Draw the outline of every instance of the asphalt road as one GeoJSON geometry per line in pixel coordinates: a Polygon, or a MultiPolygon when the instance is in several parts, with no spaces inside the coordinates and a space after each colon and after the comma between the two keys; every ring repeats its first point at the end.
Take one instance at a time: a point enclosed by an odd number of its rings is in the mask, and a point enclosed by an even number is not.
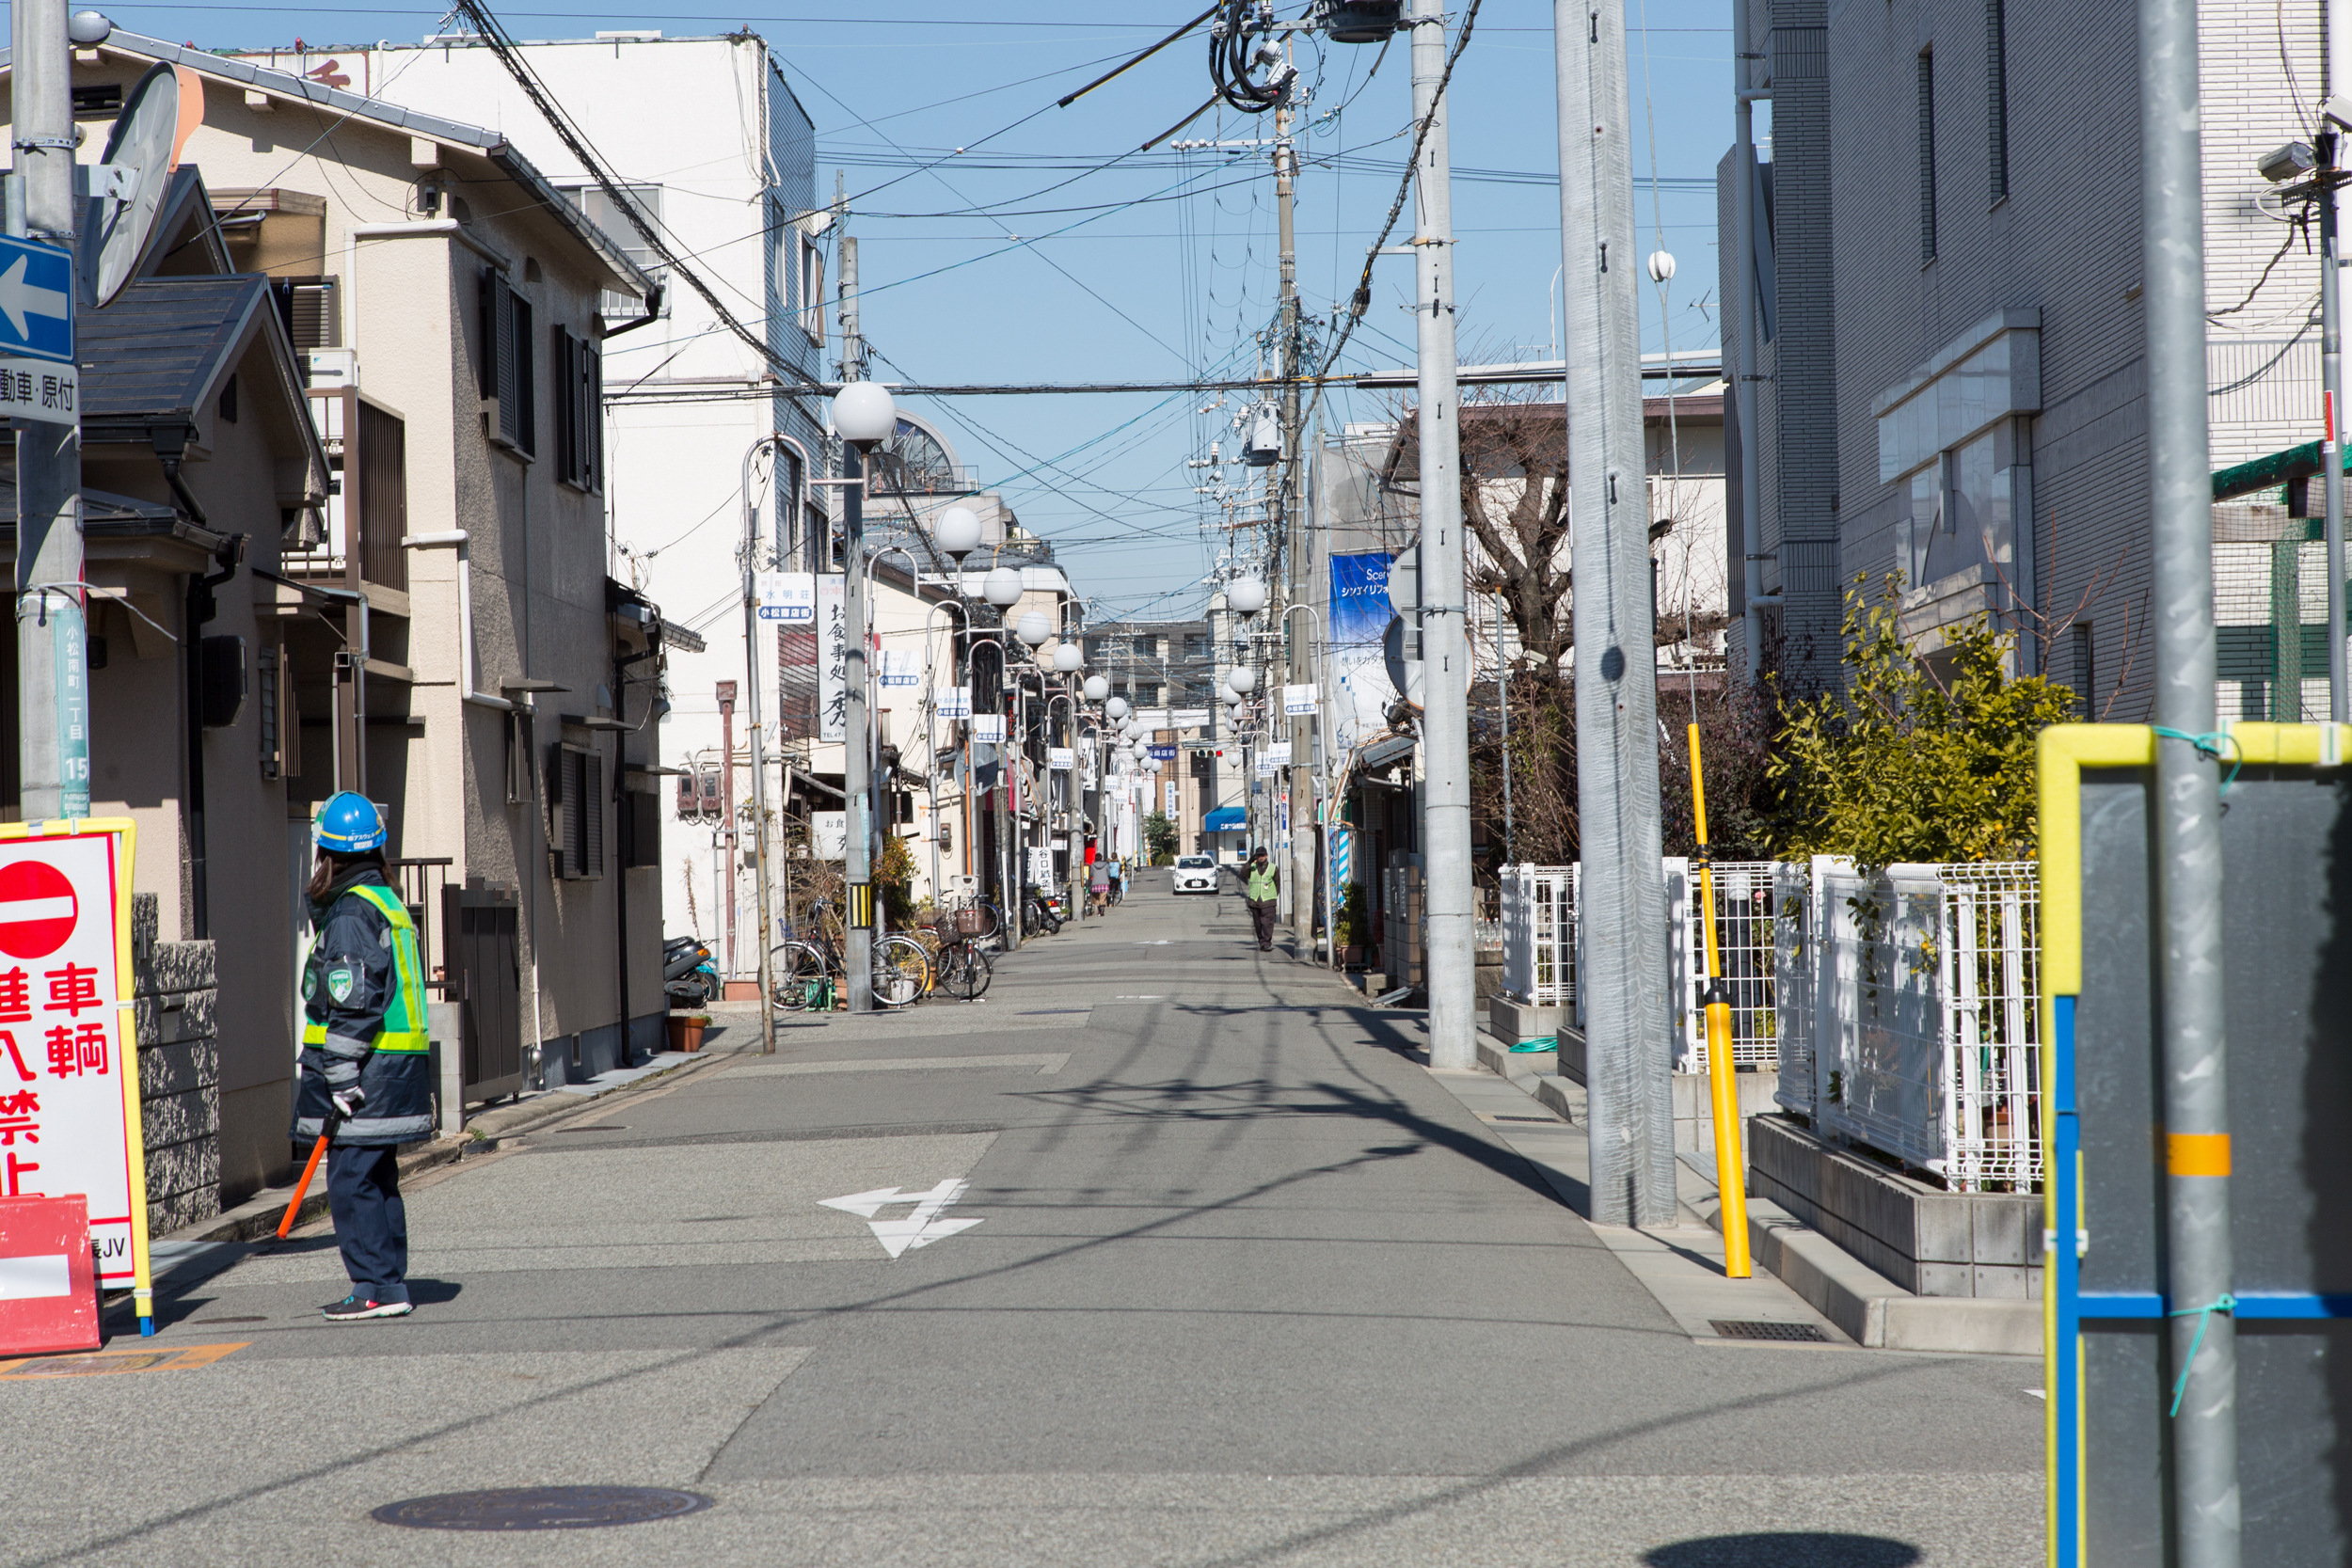
{"type": "Polygon", "coordinates": [[[1369,1009],[1326,974],[1254,949],[1236,896],[1176,898],[1156,873],[1120,910],[1004,958],[987,999],[787,1031],[778,1056],[728,1055],[427,1180],[409,1197],[418,1313],[405,1321],[330,1326],[314,1310],[342,1293],[330,1236],[303,1237],[167,1298],[156,1350],[239,1344],[204,1366],[78,1378],[0,1377],[0,1560],[15,1563],[1518,1564],[1731,1568],[2026,1564],[2042,1557],[2041,1414],[2030,1363],[1692,1340],[1571,1211],[1415,1059],[1415,1018],[1369,1009]],[[404,1530],[370,1517],[379,1505],[433,1493],[562,1483],[685,1487],[715,1500],[699,1513],[619,1528],[519,1533],[404,1530]]]}

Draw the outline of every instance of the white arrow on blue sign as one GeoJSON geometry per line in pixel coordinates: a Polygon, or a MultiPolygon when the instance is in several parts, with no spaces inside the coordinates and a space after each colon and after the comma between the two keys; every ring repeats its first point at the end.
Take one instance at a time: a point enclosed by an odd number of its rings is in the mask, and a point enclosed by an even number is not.
{"type": "Polygon", "coordinates": [[[0,354],[70,364],[74,358],[73,293],[71,257],[62,249],[27,240],[0,235],[0,354]]]}

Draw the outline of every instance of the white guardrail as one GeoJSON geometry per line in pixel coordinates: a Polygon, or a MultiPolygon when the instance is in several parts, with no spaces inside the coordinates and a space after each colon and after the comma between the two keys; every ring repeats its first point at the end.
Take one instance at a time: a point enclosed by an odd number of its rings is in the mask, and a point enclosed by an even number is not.
{"type": "MultiPolygon", "coordinates": [[[[1833,1137],[1870,1147],[1940,1177],[1955,1191],[2028,1190],[2040,1182],[2038,879],[2032,863],[1901,864],[1867,879],[1843,859],[1818,856],[1808,863],[1729,862],[1712,867],[1722,981],[1732,1001],[1734,1063],[1777,1073],[1776,1100],[1833,1137]]],[[[1581,1025],[1579,866],[1506,866],[1502,888],[1505,990],[1536,1006],[1565,1007],[1581,1025]]],[[[1662,862],[1669,909],[1675,1070],[1706,1072],[1703,942],[1689,861],[1671,857],[1662,862]]]]}

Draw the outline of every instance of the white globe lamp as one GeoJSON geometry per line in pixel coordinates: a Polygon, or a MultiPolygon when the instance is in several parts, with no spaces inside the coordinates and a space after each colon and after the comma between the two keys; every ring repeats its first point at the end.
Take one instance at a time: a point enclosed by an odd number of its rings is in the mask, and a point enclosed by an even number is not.
{"type": "Polygon", "coordinates": [[[1033,610],[1022,615],[1016,626],[1016,635],[1026,645],[1034,650],[1054,636],[1052,622],[1041,612],[1033,610]]]}
{"type": "Polygon", "coordinates": [[[887,389],[878,384],[863,381],[847,384],[834,397],[833,404],[833,425],[843,440],[865,449],[889,438],[896,432],[898,418],[894,401],[887,389]]]}
{"type": "Polygon", "coordinates": [[[1101,703],[1108,695],[1110,688],[1106,677],[1098,674],[1089,676],[1085,680],[1082,690],[1085,696],[1089,702],[1101,703]]]}
{"type": "Polygon", "coordinates": [[[1021,574],[1017,569],[1007,566],[997,566],[988,573],[983,584],[983,595],[990,604],[1001,610],[1009,607],[1018,601],[1023,592],[1021,574]]]}
{"type": "Polygon", "coordinates": [[[1227,683],[1236,692],[1246,696],[1254,689],[1257,679],[1256,671],[1247,667],[1233,669],[1227,676],[1227,683]]]}
{"type": "Polygon", "coordinates": [[[1105,711],[1109,718],[1115,721],[1123,720],[1129,712],[1129,705],[1124,697],[1111,696],[1105,704],[1105,711]]]}
{"type": "Polygon", "coordinates": [[[934,530],[935,539],[940,548],[959,563],[983,542],[983,526],[977,515],[969,508],[955,505],[946,509],[937,519],[934,530]]]}
{"type": "Polygon", "coordinates": [[[1229,585],[1227,594],[1229,606],[1239,614],[1246,616],[1254,615],[1265,607],[1268,597],[1266,583],[1257,578],[1243,578],[1235,580],[1229,585]]]}
{"type": "Polygon", "coordinates": [[[1078,644],[1073,641],[1065,641],[1057,646],[1053,657],[1055,669],[1058,673],[1068,674],[1076,673],[1083,665],[1083,654],[1078,644]]]}

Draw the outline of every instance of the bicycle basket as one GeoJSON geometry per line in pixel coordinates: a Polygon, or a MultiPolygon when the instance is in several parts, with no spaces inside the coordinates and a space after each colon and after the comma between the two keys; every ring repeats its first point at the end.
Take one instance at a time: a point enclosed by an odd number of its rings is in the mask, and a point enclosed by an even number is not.
{"type": "Polygon", "coordinates": [[[985,911],[976,909],[964,909],[954,911],[954,929],[958,936],[979,936],[987,932],[988,923],[985,911]]]}

